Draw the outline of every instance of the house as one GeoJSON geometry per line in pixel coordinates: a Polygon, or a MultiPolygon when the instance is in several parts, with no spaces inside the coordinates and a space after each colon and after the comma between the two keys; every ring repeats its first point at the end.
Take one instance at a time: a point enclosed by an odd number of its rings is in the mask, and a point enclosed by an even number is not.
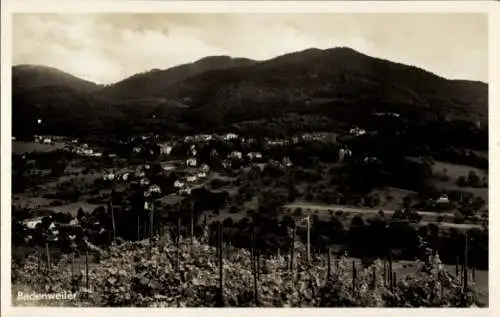
{"type": "Polygon", "coordinates": [[[179,190],[179,194],[184,195],[190,195],[191,193],[191,188],[187,187],[185,188],[183,188],[179,190]]]}
{"type": "Polygon", "coordinates": [[[197,176],[195,175],[191,175],[187,177],[186,180],[188,182],[195,182],[197,180],[197,176]]]}
{"type": "Polygon", "coordinates": [[[148,179],[144,178],[143,177],[140,181],[140,183],[142,186],[146,186],[150,184],[150,181],[148,179]]]}
{"type": "Polygon", "coordinates": [[[241,159],[242,157],[242,153],[238,151],[234,151],[230,154],[230,158],[235,159],[241,159]]]}
{"type": "Polygon", "coordinates": [[[197,165],[197,159],[195,158],[190,158],[186,160],[186,165],[189,167],[196,167],[197,165]]]}
{"type": "Polygon", "coordinates": [[[358,127],[354,128],[351,128],[349,132],[352,135],[358,136],[366,134],[366,130],[358,128],[358,127]]]}
{"type": "Polygon", "coordinates": [[[292,163],[289,157],[284,157],[283,160],[283,165],[287,167],[293,166],[292,165],[292,163]]]}
{"type": "Polygon", "coordinates": [[[136,170],[135,175],[136,177],[140,178],[145,177],[145,172],[141,170],[136,170]]]}
{"type": "Polygon", "coordinates": [[[43,138],[43,143],[46,144],[51,144],[52,142],[53,141],[49,138],[45,138],[44,140],[43,138]]]}
{"type": "Polygon", "coordinates": [[[43,217],[37,217],[39,218],[35,218],[24,220],[23,223],[27,228],[31,229],[35,229],[38,224],[42,222],[43,217]]]}
{"type": "Polygon", "coordinates": [[[122,177],[123,181],[127,181],[129,177],[129,173],[127,172],[123,174],[122,177]]]}
{"type": "Polygon", "coordinates": [[[92,156],[97,157],[102,157],[102,153],[98,152],[95,152],[95,154],[94,152],[92,156]]]}
{"type": "Polygon", "coordinates": [[[154,184],[155,185],[149,186],[151,187],[147,190],[151,193],[159,193],[157,194],[161,193],[161,190],[159,186],[154,184]]]}
{"type": "Polygon", "coordinates": [[[93,155],[93,150],[91,149],[87,149],[89,148],[85,149],[82,151],[83,154],[89,156],[93,155]]]}
{"type": "Polygon", "coordinates": [[[185,183],[181,182],[180,180],[176,180],[174,183],[174,187],[179,188],[181,188],[185,186],[185,183]]]}
{"type": "Polygon", "coordinates": [[[204,178],[208,175],[204,172],[199,172],[197,175],[198,178],[204,178]]]}
{"type": "Polygon", "coordinates": [[[137,153],[141,153],[142,149],[139,147],[134,147],[133,150],[133,152],[139,154],[137,153]]]}
{"type": "Polygon", "coordinates": [[[251,159],[260,159],[262,158],[262,154],[259,152],[251,152],[247,154],[248,158],[251,159]]]}
{"type": "Polygon", "coordinates": [[[440,196],[436,201],[437,204],[445,204],[450,202],[448,196],[445,194],[444,194],[440,196]]]}
{"type": "Polygon", "coordinates": [[[238,135],[237,135],[233,133],[228,133],[224,135],[223,138],[223,139],[227,141],[230,140],[234,140],[238,138],[238,135]]]}
{"type": "Polygon", "coordinates": [[[172,146],[166,145],[160,145],[160,154],[167,155],[169,155],[171,152],[173,148],[172,146]]]}
{"type": "Polygon", "coordinates": [[[208,173],[210,171],[210,167],[206,164],[203,164],[201,167],[201,171],[205,173],[208,173]]]}
{"type": "Polygon", "coordinates": [[[113,181],[115,178],[115,174],[111,172],[112,173],[108,173],[104,174],[103,179],[109,181],[113,181]]]}

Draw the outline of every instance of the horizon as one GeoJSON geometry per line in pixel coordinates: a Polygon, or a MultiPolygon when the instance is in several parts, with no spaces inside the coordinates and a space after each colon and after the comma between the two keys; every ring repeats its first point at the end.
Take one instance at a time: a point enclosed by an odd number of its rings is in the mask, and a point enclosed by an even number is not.
{"type": "Polygon", "coordinates": [[[224,56],[264,61],[288,54],[315,48],[322,50],[340,47],[347,47],[371,57],[416,67],[450,80],[464,80],[488,83],[488,50],[487,14],[455,13],[446,14],[428,13],[368,14],[364,13],[348,14],[331,13],[327,14],[121,14],[14,14],[13,19],[13,66],[27,65],[52,67],[76,77],[102,85],[111,85],[137,74],[145,73],[155,69],[164,70],[210,57],[224,56]],[[455,30],[451,35],[438,29],[446,30],[451,27],[455,30]],[[226,32],[228,36],[220,37],[220,32],[226,32]]]}

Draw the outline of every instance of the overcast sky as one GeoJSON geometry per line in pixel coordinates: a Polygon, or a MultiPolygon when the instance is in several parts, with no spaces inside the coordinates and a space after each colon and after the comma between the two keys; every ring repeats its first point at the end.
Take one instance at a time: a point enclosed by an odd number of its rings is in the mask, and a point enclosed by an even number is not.
{"type": "Polygon", "coordinates": [[[488,67],[488,28],[487,15],[454,13],[421,13],[351,14],[339,13],[294,15],[287,14],[114,14],[16,14],[13,18],[13,64],[37,64],[55,67],[79,77],[99,83],[109,84],[134,74],[155,68],[164,69],[211,55],[227,55],[257,59],[267,59],[286,53],[313,47],[324,48],[347,46],[366,54],[421,67],[447,78],[487,81],[488,67]]]}

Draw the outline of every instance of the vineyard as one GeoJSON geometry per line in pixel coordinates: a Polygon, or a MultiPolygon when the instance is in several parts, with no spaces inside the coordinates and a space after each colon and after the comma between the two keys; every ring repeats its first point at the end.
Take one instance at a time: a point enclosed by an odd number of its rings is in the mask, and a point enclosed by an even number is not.
{"type": "Polygon", "coordinates": [[[436,257],[429,256],[429,261],[417,263],[417,273],[406,276],[395,277],[390,261],[378,259],[372,264],[363,266],[343,256],[334,258],[329,254],[306,257],[306,246],[298,242],[291,255],[264,255],[252,250],[238,249],[224,243],[219,239],[216,246],[209,246],[206,233],[201,239],[158,237],[145,241],[123,243],[100,253],[99,265],[76,272],[72,256],[64,255],[54,264],[44,263],[35,255],[29,255],[22,265],[13,264],[12,271],[13,295],[18,291],[30,292],[57,292],[72,291],[77,293],[77,301],[53,302],[47,304],[57,306],[140,307],[469,307],[477,303],[473,282],[466,283],[447,272],[436,257]]]}

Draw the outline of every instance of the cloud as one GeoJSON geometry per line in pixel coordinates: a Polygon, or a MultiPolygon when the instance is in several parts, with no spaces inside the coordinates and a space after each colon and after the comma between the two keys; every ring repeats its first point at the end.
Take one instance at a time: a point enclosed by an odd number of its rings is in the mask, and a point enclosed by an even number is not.
{"type": "Polygon", "coordinates": [[[13,19],[13,64],[41,64],[58,68],[79,77],[101,83],[112,83],[134,74],[156,68],[164,69],[180,64],[190,62],[209,55],[227,55],[257,59],[266,59],[286,53],[312,47],[323,48],[338,46],[348,46],[367,54],[418,66],[450,78],[460,78],[487,81],[487,16],[477,14],[285,14],[113,14],[16,14],[13,19]]]}

